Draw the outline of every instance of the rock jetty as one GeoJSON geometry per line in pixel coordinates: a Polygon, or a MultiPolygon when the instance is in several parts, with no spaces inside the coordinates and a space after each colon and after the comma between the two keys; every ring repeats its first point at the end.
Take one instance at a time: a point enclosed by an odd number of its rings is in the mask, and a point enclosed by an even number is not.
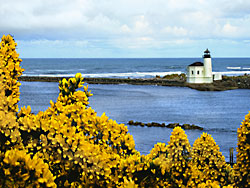
{"type": "MultiPolygon", "coordinates": [[[[141,85],[152,85],[171,86],[175,86],[184,87],[185,85],[185,81],[181,80],[171,80],[160,78],[132,78],[134,79],[128,78],[84,78],[84,81],[89,84],[122,84],[141,85]]],[[[22,76],[18,79],[21,81],[34,82],[57,82],[63,79],[65,77],[49,77],[31,76],[22,76]]]]}
{"type": "Polygon", "coordinates": [[[172,123],[168,124],[162,123],[153,122],[149,123],[145,123],[136,121],[131,120],[127,123],[130,125],[137,126],[145,127],[143,126],[152,127],[162,127],[171,128],[180,127],[186,130],[192,130],[194,129],[199,130],[203,130],[203,128],[196,125],[184,124],[182,125],[178,123],[172,123]]]}
{"type": "MultiPolygon", "coordinates": [[[[222,80],[216,81],[210,84],[191,84],[186,82],[186,79],[184,74],[178,75],[173,74],[175,75],[167,75],[163,77],[157,76],[154,78],[98,78],[84,78],[84,81],[89,84],[120,84],[143,85],[151,85],[168,86],[187,87],[201,91],[220,91],[236,89],[250,89],[250,75],[234,76],[223,76],[222,80]]],[[[18,79],[21,81],[26,81],[35,82],[33,81],[42,82],[58,82],[58,81],[63,79],[65,77],[50,77],[30,76],[22,76],[18,79]]]]}

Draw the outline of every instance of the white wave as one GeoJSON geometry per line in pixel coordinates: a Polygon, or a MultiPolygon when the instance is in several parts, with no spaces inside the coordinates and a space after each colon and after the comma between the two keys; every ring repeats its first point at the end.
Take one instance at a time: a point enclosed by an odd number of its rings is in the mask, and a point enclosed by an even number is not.
{"type": "Polygon", "coordinates": [[[23,76],[30,76],[45,77],[73,77],[76,75],[74,74],[23,74],[23,76]]]}
{"type": "Polygon", "coordinates": [[[248,67],[244,68],[241,69],[245,70],[250,70],[250,68],[246,68],[248,67]]]}
{"type": "MultiPolygon", "coordinates": [[[[102,73],[90,74],[86,74],[82,73],[83,77],[98,78],[129,78],[127,77],[134,78],[140,78],[149,77],[162,76],[174,74],[180,74],[184,72],[178,71],[174,72],[136,72],[118,73],[102,73]]],[[[23,74],[23,76],[30,76],[47,77],[73,77],[76,75],[74,74],[23,74]]]]}
{"type": "Polygon", "coordinates": [[[108,77],[108,78],[111,77],[117,77],[128,78],[126,77],[135,78],[151,77],[155,77],[156,75],[161,76],[163,76],[173,74],[180,74],[183,72],[179,71],[175,71],[177,72],[136,72],[120,73],[105,73],[89,74],[83,74],[85,78],[86,77],[105,77],[103,78],[108,77]]]}
{"type": "Polygon", "coordinates": [[[32,71],[37,72],[63,72],[71,70],[69,69],[65,70],[61,69],[45,69],[47,70],[39,69],[35,69],[32,71]]]}
{"type": "Polygon", "coordinates": [[[35,72],[38,73],[38,74],[42,72],[47,73],[63,73],[68,71],[75,72],[80,71],[81,72],[87,70],[83,68],[79,69],[65,69],[67,70],[63,69],[45,69],[47,70],[39,69],[35,69],[31,71],[35,72]]]}
{"type": "Polygon", "coordinates": [[[250,71],[230,71],[226,72],[212,72],[215,73],[219,73],[223,75],[231,76],[232,74],[232,76],[235,75],[239,75],[250,74],[250,71]]]}
{"type": "Polygon", "coordinates": [[[227,69],[231,69],[235,70],[239,69],[240,71],[241,67],[227,67],[227,69]]]}
{"type": "MultiPolygon", "coordinates": [[[[82,77],[97,78],[138,78],[150,78],[157,76],[157,75],[162,77],[166,75],[176,74],[180,74],[184,72],[178,71],[174,72],[139,72],[121,73],[106,73],[90,74],[86,74],[82,73],[82,77]]],[[[73,77],[76,75],[74,74],[23,74],[23,76],[30,76],[47,77],[73,77]]],[[[228,71],[226,72],[212,72],[215,73],[220,73],[221,75],[234,76],[248,74],[250,74],[250,71],[228,71]]]]}

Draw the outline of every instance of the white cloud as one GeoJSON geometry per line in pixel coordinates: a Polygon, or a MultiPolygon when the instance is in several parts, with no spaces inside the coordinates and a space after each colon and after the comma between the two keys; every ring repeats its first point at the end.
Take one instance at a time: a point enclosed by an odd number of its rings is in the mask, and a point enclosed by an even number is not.
{"type": "Polygon", "coordinates": [[[120,29],[122,33],[127,34],[131,33],[131,29],[128,27],[129,26],[125,24],[121,26],[120,29]]]}
{"type": "MultiPolygon", "coordinates": [[[[37,1],[29,0],[17,1],[11,0],[3,2],[5,0],[0,0],[1,5],[0,16],[1,16],[0,23],[1,27],[0,32],[13,32],[19,34],[21,38],[26,32],[30,34],[41,36],[45,38],[70,37],[76,38],[80,35],[95,37],[112,37],[112,35],[123,34],[123,32],[137,35],[159,35],[163,29],[168,35],[179,36],[186,36],[187,34],[194,38],[201,36],[211,38],[215,35],[212,31],[216,24],[222,27],[227,26],[228,18],[231,19],[230,15],[236,10],[247,10],[244,5],[250,5],[247,1],[232,1],[225,0],[220,3],[214,0],[210,1],[198,0],[150,0],[146,1],[140,0],[136,1],[130,0],[110,0],[101,2],[97,0],[75,0],[69,1],[49,0],[37,1]],[[225,6],[230,8],[226,11],[225,6]]],[[[239,19],[244,18],[250,15],[250,11],[245,11],[239,19]]],[[[246,23],[240,27],[249,27],[246,23]]]]}
{"type": "Polygon", "coordinates": [[[187,36],[188,32],[187,29],[186,29],[182,27],[178,27],[176,26],[172,27],[168,26],[164,28],[163,31],[164,34],[178,37],[182,37],[187,36]]]}
{"type": "Polygon", "coordinates": [[[52,45],[52,41],[61,41],[67,45],[67,41],[89,41],[80,45],[88,45],[103,48],[108,46],[108,48],[119,48],[118,43],[123,48],[161,48],[167,45],[180,45],[183,40],[185,44],[197,40],[215,40],[219,39],[246,40],[250,37],[250,1],[246,0],[237,0],[233,1],[225,0],[164,0],[109,0],[105,1],[95,0],[24,0],[20,1],[14,0],[0,0],[1,7],[0,12],[0,35],[9,33],[14,35],[17,40],[28,41],[47,41],[47,45],[52,45]]]}
{"type": "Polygon", "coordinates": [[[237,36],[239,33],[239,28],[230,24],[231,23],[228,23],[224,25],[222,29],[222,33],[226,35],[227,36],[237,36]]]}
{"type": "Polygon", "coordinates": [[[24,46],[32,46],[36,47],[37,46],[41,46],[46,47],[46,46],[62,48],[75,47],[81,48],[86,47],[88,47],[89,41],[77,40],[78,41],[72,40],[66,40],[68,41],[62,40],[51,40],[44,39],[40,40],[33,40],[29,41],[23,40],[17,40],[17,43],[24,46]]]}

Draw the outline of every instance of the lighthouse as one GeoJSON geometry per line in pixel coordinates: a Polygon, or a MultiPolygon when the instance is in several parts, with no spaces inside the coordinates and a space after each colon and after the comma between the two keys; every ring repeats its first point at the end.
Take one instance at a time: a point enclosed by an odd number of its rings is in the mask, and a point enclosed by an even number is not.
{"type": "Polygon", "coordinates": [[[207,48],[204,52],[203,58],[204,66],[204,83],[212,83],[213,81],[212,68],[212,64],[210,52],[207,48]]]}
{"type": "Polygon", "coordinates": [[[222,79],[220,73],[214,73],[214,75],[213,76],[212,67],[212,62],[210,52],[207,48],[204,52],[203,59],[203,63],[201,62],[195,62],[187,67],[187,83],[193,83],[197,84],[208,83],[213,83],[213,80],[220,80],[222,79]]]}

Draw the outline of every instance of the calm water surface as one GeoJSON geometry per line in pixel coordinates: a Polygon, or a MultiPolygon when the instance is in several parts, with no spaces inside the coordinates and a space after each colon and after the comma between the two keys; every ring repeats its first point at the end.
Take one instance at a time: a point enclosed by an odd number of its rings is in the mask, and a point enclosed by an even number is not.
{"type": "MultiPolygon", "coordinates": [[[[153,86],[114,85],[88,85],[94,95],[90,99],[90,105],[100,116],[104,111],[108,117],[115,120],[119,123],[127,124],[129,120],[139,121],[147,123],[147,122],[172,123],[177,122],[182,124],[186,123],[198,125],[204,128],[204,132],[211,134],[219,146],[227,161],[229,160],[229,148],[233,147],[236,154],[237,138],[237,130],[240,126],[241,122],[250,109],[250,90],[234,90],[218,92],[202,92],[187,88],[175,87],[153,86]]],[[[19,106],[30,105],[34,113],[47,109],[50,100],[55,101],[58,95],[58,83],[32,82],[23,82],[20,89],[21,93],[19,106]]],[[[172,130],[173,129],[152,127],[140,127],[128,126],[129,131],[133,136],[136,143],[136,149],[143,154],[148,154],[156,142],[163,142],[168,143],[172,130]]],[[[202,131],[196,130],[187,130],[186,133],[191,144],[202,134],[202,131]]]]}

